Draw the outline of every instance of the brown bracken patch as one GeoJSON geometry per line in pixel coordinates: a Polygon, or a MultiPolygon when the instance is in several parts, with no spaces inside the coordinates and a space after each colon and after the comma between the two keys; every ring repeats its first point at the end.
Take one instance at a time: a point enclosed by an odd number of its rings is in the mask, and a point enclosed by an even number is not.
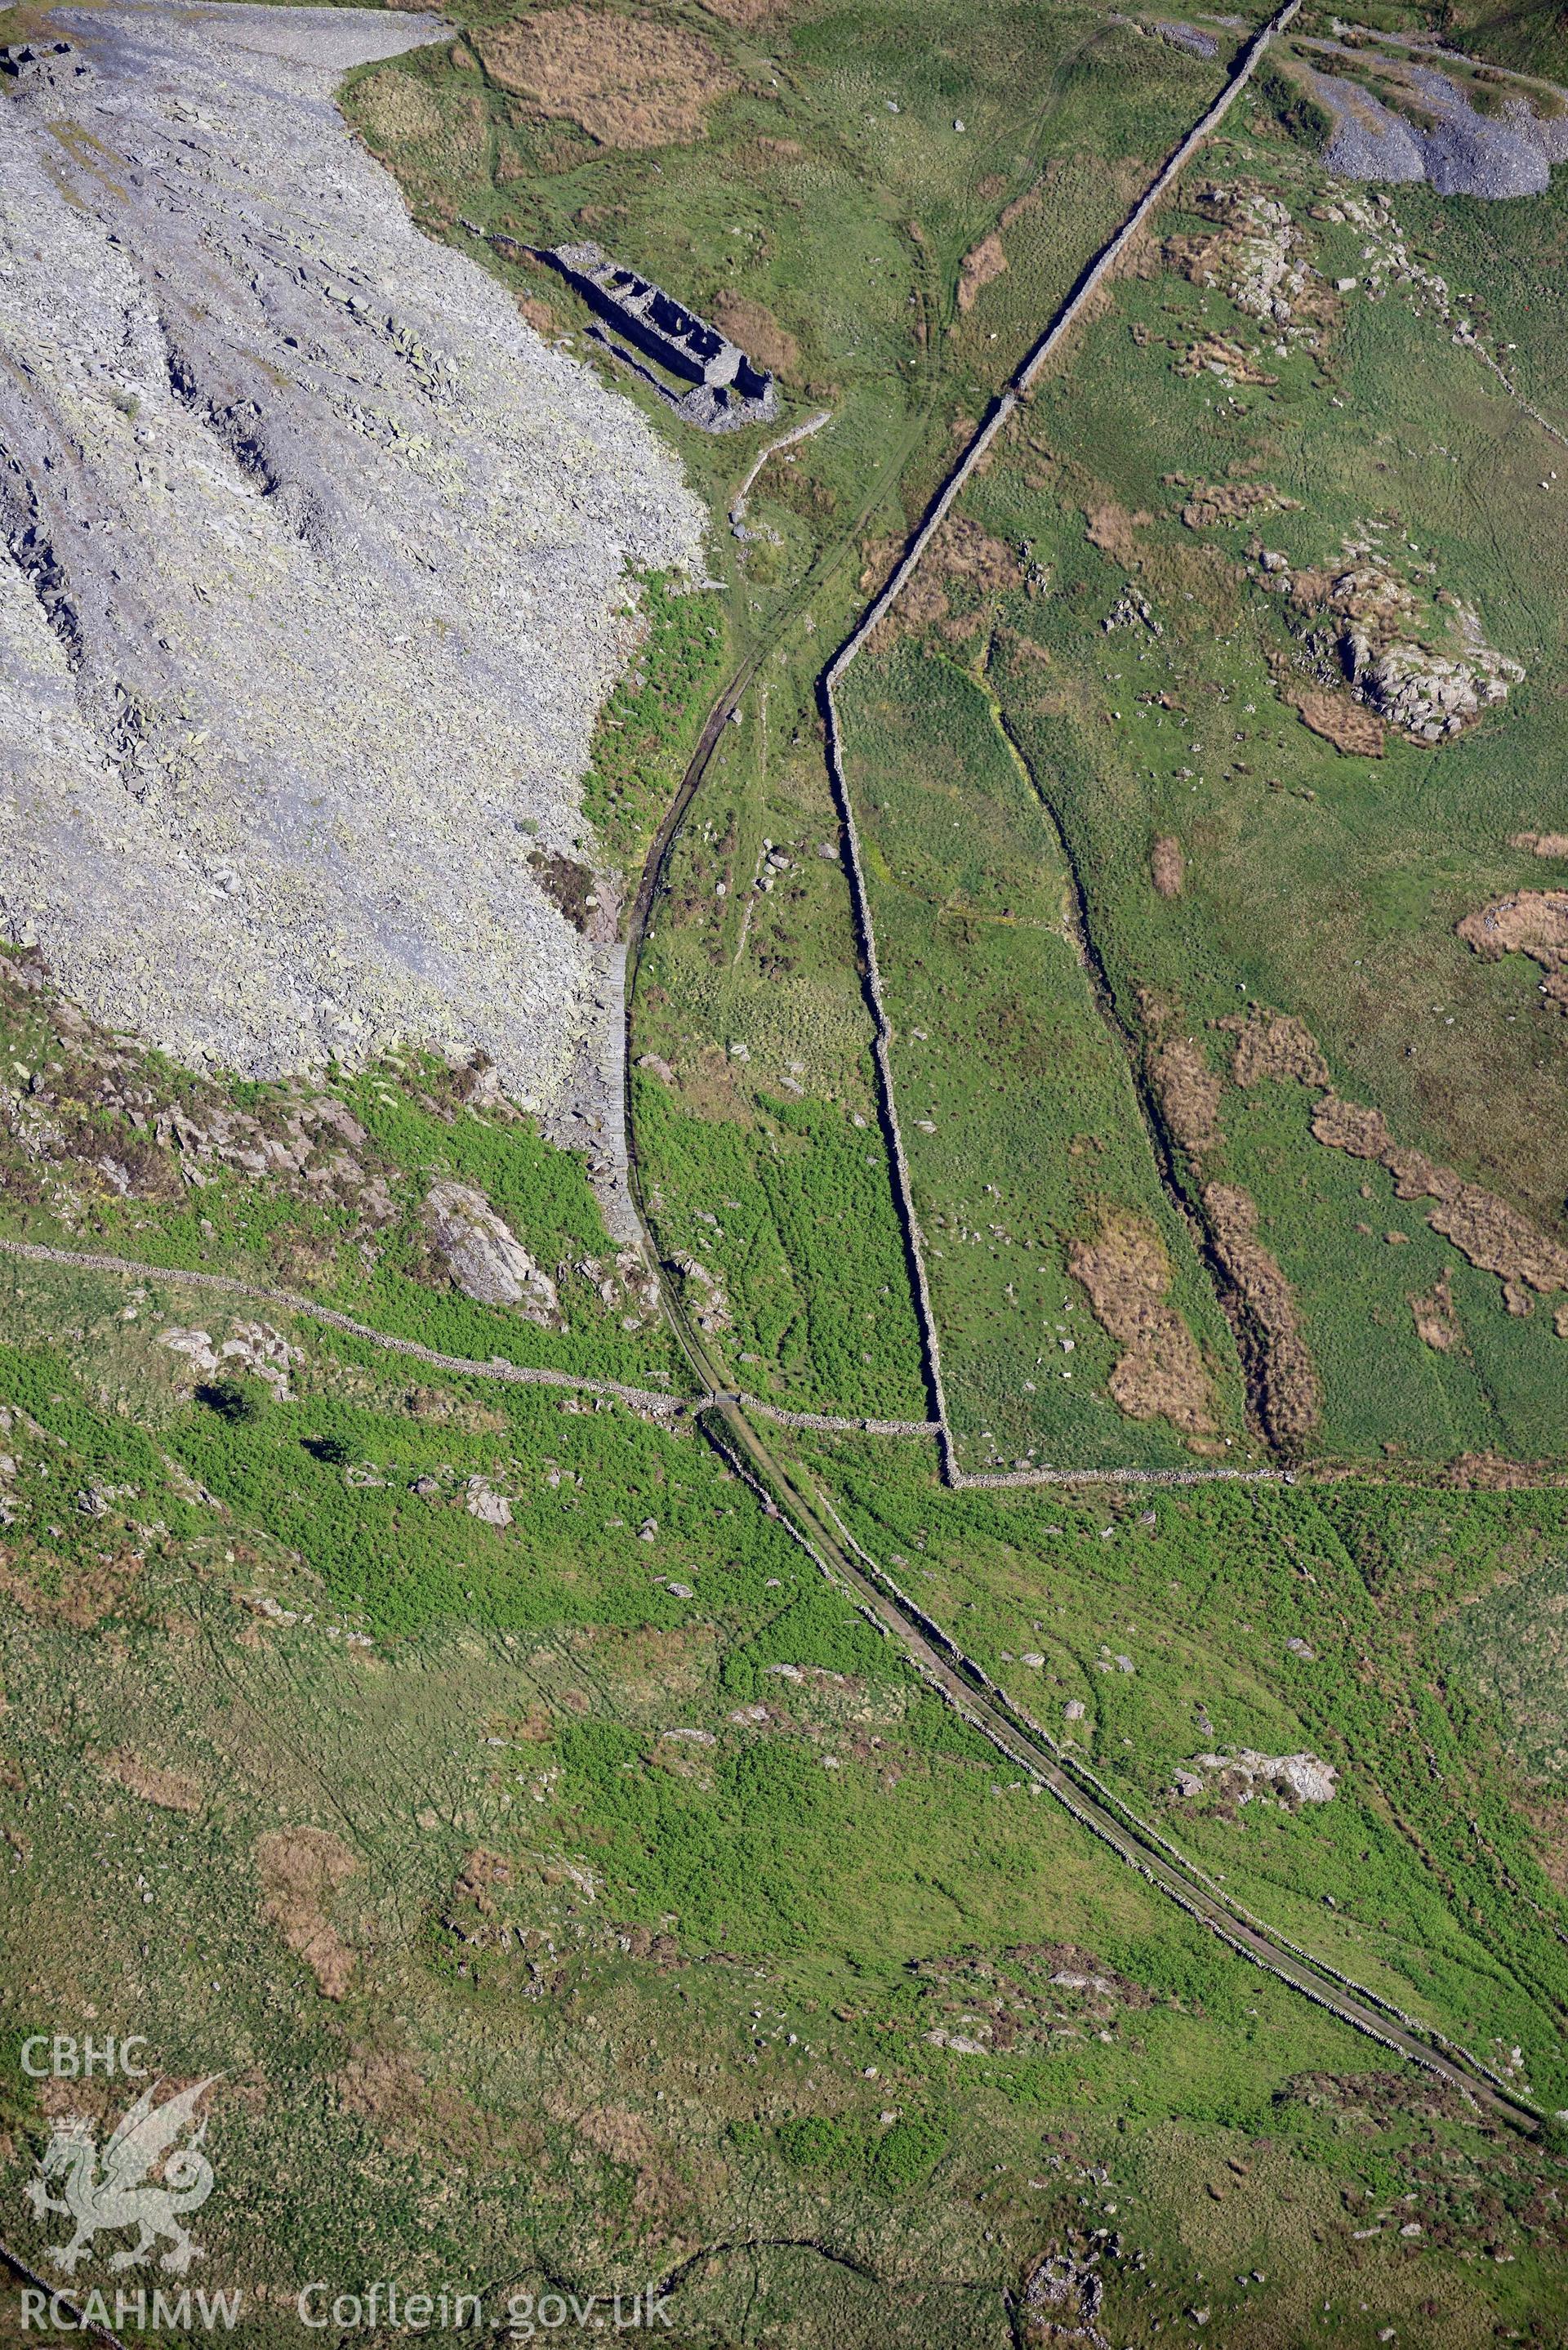
{"type": "Polygon", "coordinates": [[[1245,1021],[1229,1020],[1221,1024],[1238,1034],[1232,1071],[1237,1084],[1246,1088],[1267,1079],[1299,1082],[1314,1088],[1326,1088],[1331,1082],[1329,1071],[1315,1040],[1299,1018],[1252,1005],[1245,1021]]]}
{"type": "Polygon", "coordinates": [[[1086,1290],[1097,1321],[1125,1350],[1112,1371],[1108,1389],[1121,1410],[1132,1419],[1147,1419],[1160,1415],[1189,1434],[1203,1433],[1213,1428],[1210,1386],[1197,1346],[1182,1320],[1165,1301],[1173,1276],[1168,1254],[1155,1226],[1130,1210],[1106,1209],[1096,1242],[1075,1242],[1069,1253],[1069,1270],[1086,1290]]]}
{"type": "Polygon", "coordinates": [[[1453,1305],[1449,1274],[1446,1270],[1429,1295],[1411,1295],[1410,1302],[1417,1335],[1426,1345],[1440,1353],[1450,1353],[1461,1343],[1462,1334],[1453,1305]]]}
{"type": "Polygon", "coordinates": [[[1552,859],[1568,859],[1568,834],[1521,832],[1510,836],[1509,844],[1512,847],[1527,849],[1539,858],[1552,859]]]}
{"type": "Polygon", "coordinates": [[[937,534],[930,551],[946,574],[972,581],[988,593],[998,593],[1018,585],[1019,563],[1015,549],[965,516],[952,516],[944,523],[937,534]]]}
{"type": "MultiPolygon", "coordinates": [[[[1518,1210],[1450,1170],[1438,1167],[1421,1152],[1398,1148],[1379,1111],[1347,1103],[1330,1094],[1314,1110],[1312,1124],[1316,1139],[1358,1158],[1379,1160],[1395,1177],[1396,1195],[1404,1200],[1432,1199],[1438,1203],[1426,1213],[1429,1225],[1455,1243],[1472,1264],[1495,1274],[1516,1291],[1528,1287],[1543,1294],[1568,1289],[1568,1247],[1543,1232],[1518,1210]]],[[[1568,1335],[1559,1315],[1559,1335],[1568,1335]]]]}
{"type": "Polygon", "coordinates": [[[1312,732],[1333,744],[1337,751],[1348,755],[1383,756],[1386,733],[1381,721],[1364,705],[1324,689],[1297,688],[1280,683],[1280,698],[1295,710],[1303,723],[1312,732]]]}
{"type": "Polygon", "coordinates": [[[1162,835],[1154,841],[1150,857],[1150,873],[1154,889],[1161,898],[1169,899],[1181,896],[1185,879],[1185,858],[1179,842],[1173,836],[1162,835]]]}
{"type": "Polygon", "coordinates": [[[1192,1037],[1175,1036],[1162,1043],[1150,1057],[1150,1075],[1167,1124],[1179,1145],[1194,1158],[1217,1146],[1220,1139],[1217,1122],[1223,1081],[1210,1069],[1201,1045],[1192,1037]]]}
{"type": "Polygon", "coordinates": [[[1394,1139],[1382,1113],[1375,1108],[1353,1104],[1331,1094],[1314,1108],[1312,1120],[1313,1132],[1321,1142],[1344,1149],[1357,1158],[1381,1159],[1395,1149],[1394,1139]]]}
{"type": "Polygon", "coordinates": [[[540,849],[533,852],[528,859],[544,893],[575,929],[587,932],[592,910],[587,901],[594,889],[595,876],[588,868],[559,852],[540,849]]]}
{"type": "Polygon", "coordinates": [[[1433,1169],[1416,1153],[1405,1153],[1395,1165],[1397,1192],[1405,1199],[1436,1195],[1439,1203],[1427,1214],[1432,1227],[1452,1241],[1473,1265],[1544,1293],[1568,1288],[1568,1249],[1540,1231],[1524,1215],[1477,1185],[1459,1181],[1449,1170],[1433,1169]]]}
{"type": "Polygon", "coordinates": [[[992,231],[963,256],[957,291],[958,307],[961,312],[967,313],[971,309],[981,289],[1002,275],[1007,267],[1007,261],[1000,235],[992,231]]]}
{"type": "Polygon", "coordinates": [[[191,1814],[200,1811],[204,1794],[199,1783],[187,1774],[148,1763],[129,1749],[119,1749],[105,1758],[104,1767],[107,1773],[132,1794],[163,1808],[191,1814]]]}
{"type": "Polygon", "coordinates": [[[1293,2076],[1277,2095],[1281,2104],[1288,2101],[1359,2114],[1379,2128],[1387,2128],[1395,2117],[1412,2116],[1424,2119],[1439,2118],[1475,2126],[1479,2116],[1472,2102],[1450,2085],[1413,2068],[1407,2072],[1365,2072],[1345,2076],[1308,2072],[1293,2076]]]}
{"type": "Polygon", "coordinates": [[[711,314],[716,325],[766,370],[789,375],[799,364],[799,348],[795,338],[783,328],[763,303],[727,289],[715,299],[711,314]]]}
{"type": "Polygon", "coordinates": [[[1141,550],[1137,531],[1152,521],[1152,515],[1141,511],[1132,515],[1112,499],[1105,499],[1085,510],[1086,536],[1090,544],[1116,557],[1116,561],[1127,566],[1137,562],[1141,550]]]}
{"type": "Polygon", "coordinates": [[[330,1832],[312,1827],[296,1827],[270,1833],[259,1839],[255,1860],[263,1894],[262,1922],[275,1927],[289,1948],[306,1960],[324,1997],[340,2001],[347,1991],[355,1958],[327,1914],[327,1903],[359,1866],[351,1852],[330,1832]]]}
{"type": "Polygon", "coordinates": [[[737,78],[708,41],[677,25],[576,5],[530,16],[519,23],[474,33],[472,36],[488,73],[501,88],[532,99],[546,114],[572,119],[605,147],[640,149],[691,141],[703,134],[705,109],[740,86],[737,78]]]}
{"type": "Polygon", "coordinates": [[[1438,1482],[1459,1490],[1488,1491],[1513,1491],[1549,1485],[1560,1485],[1564,1482],[1561,1469],[1543,1462],[1531,1463],[1504,1459],[1493,1452],[1460,1454],[1449,1467],[1438,1482]]]}
{"type": "Polygon", "coordinates": [[[624,2106],[607,2106],[588,2109],[576,2121],[577,2135],[600,2156],[636,2170],[633,2208],[639,2212],[668,2215],[687,2199],[671,2152],[646,2120],[624,2106]]]}
{"type": "Polygon", "coordinates": [[[1464,918],[1457,926],[1458,935],[1486,961],[1500,961],[1506,953],[1520,952],[1535,961],[1549,974],[1540,993],[1560,1011],[1568,1014],[1568,890],[1524,890],[1507,896],[1464,918]]]}
{"type": "Polygon", "coordinates": [[[427,2096],[425,2079],[417,2059],[406,2050],[371,2047],[356,2049],[348,2059],[335,2084],[345,2109],[382,2125],[406,2126],[418,2122],[427,2096]]]}
{"type": "Polygon", "coordinates": [[[383,145],[438,140],[447,121],[444,112],[421,82],[394,68],[383,68],[364,78],[354,88],[354,103],[372,136],[383,145]]]}
{"type": "Polygon", "coordinates": [[[1260,365],[1255,352],[1245,348],[1233,338],[1209,332],[1194,340],[1174,364],[1177,375],[1190,379],[1207,370],[1220,374],[1233,383],[1272,387],[1279,379],[1260,365]]]}
{"type": "MultiPolygon", "coordinates": [[[[950,516],[932,537],[926,556],[875,632],[874,641],[880,650],[894,638],[940,623],[950,636],[970,633],[981,624],[979,611],[952,619],[946,590],[953,580],[967,583],[986,599],[1019,585],[1020,567],[1016,551],[967,516],[950,516]]],[[[868,548],[868,564],[876,561],[878,549],[868,548]]]]}
{"type": "Polygon", "coordinates": [[[1262,1337],[1261,1409],[1267,1430],[1277,1442],[1303,1436],[1315,1425],[1320,1414],[1320,1386],[1314,1364],[1298,1328],[1293,1293],[1278,1263],[1256,1239],[1258,1209],[1251,1195],[1239,1186],[1211,1183],[1201,1195],[1218,1254],[1254,1315],[1262,1337]]]}
{"type": "Polygon", "coordinates": [[[36,1556],[0,1545],[0,1596],[13,1602],[26,1614],[77,1630],[90,1630],[117,1607],[140,1571],[144,1560],[139,1553],[125,1551],[108,1560],[96,1560],[89,1565],[36,1556]]]}
{"type": "Polygon", "coordinates": [[[1197,530],[1212,528],[1223,524],[1241,521],[1258,514],[1299,510],[1302,502],[1279,492],[1272,483],[1224,484],[1196,484],[1181,510],[1181,521],[1188,528],[1197,530]]]}
{"type": "Polygon", "coordinates": [[[701,0],[701,4],[711,13],[741,28],[748,28],[776,18],[787,12],[791,0],[701,0]]]}
{"type": "Polygon", "coordinates": [[[427,2153],[435,2146],[454,2159],[470,2164],[539,2155],[545,2141],[535,2125],[516,2116],[489,2112],[450,2086],[427,2079],[421,2054],[396,2045],[355,2045],[333,2083],[344,2109],[375,2125],[377,2138],[407,2152],[427,2153]]]}

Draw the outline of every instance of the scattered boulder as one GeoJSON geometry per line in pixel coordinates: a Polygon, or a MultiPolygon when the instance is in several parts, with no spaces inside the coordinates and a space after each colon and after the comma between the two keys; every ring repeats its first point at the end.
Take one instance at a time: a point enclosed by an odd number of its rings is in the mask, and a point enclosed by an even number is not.
{"type": "Polygon", "coordinates": [[[710,1335],[718,1335],[732,1326],[728,1298],[717,1278],[691,1253],[678,1251],[670,1262],[680,1278],[684,1295],[690,1304],[699,1327],[710,1335]]]}
{"type": "Polygon", "coordinates": [[[196,1370],[208,1377],[220,1373],[254,1377],[271,1388],[275,1399],[282,1402],[290,1399],[289,1370],[301,1356],[271,1326],[242,1320],[233,1325],[230,1336],[216,1344],[205,1329],[173,1326],[160,1333],[159,1343],[174,1353],[186,1357],[196,1370]]]}
{"type": "Polygon", "coordinates": [[[512,1511],[509,1498],[495,1491],[484,1476],[476,1474],[467,1481],[466,1513],[486,1523],[504,1528],[512,1523],[512,1511]]]}

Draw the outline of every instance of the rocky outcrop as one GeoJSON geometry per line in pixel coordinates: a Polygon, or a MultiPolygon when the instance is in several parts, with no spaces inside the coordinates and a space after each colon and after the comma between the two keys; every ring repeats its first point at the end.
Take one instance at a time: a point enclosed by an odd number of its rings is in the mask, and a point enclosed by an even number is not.
{"type": "Polygon", "coordinates": [[[680,1281],[683,1298],[699,1327],[712,1336],[730,1329],[732,1322],[729,1301],[721,1284],[711,1272],[691,1254],[678,1251],[669,1262],[680,1281]]]}
{"type": "Polygon", "coordinates": [[[1434,743],[1463,730],[1488,708],[1505,701],[1511,684],[1523,680],[1523,666],[1477,639],[1468,659],[1445,657],[1417,644],[1399,641],[1374,657],[1358,682],[1364,698],[1387,722],[1421,741],[1434,743]]]}
{"type": "Polygon", "coordinates": [[[1308,1752],[1275,1757],[1246,1749],[1201,1753],[1172,1774],[1177,1794],[1190,1801],[1212,1791],[1239,1804],[1272,1798],[1293,1804],[1328,1803],[1336,1794],[1337,1769],[1308,1752]]]}
{"type": "MultiPolygon", "coordinates": [[[[1298,618],[1309,653],[1325,682],[1343,677],[1366,708],[1417,742],[1435,745],[1464,731],[1488,710],[1501,704],[1526,674],[1522,664],[1488,643],[1477,611],[1449,589],[1433,588],[1431,565],[1417,586],[1402,576],[1375,536],[1345,541],[1337,564],[1292,572],[1282,558],[1257,548],[1261,581],[1270,591],[1285,597],[1298,618]]],[[[1282,680],[1282,691],[1312,727],[1347,749],[1380,750],[1382,739],[1356,742],[1352,723],[1335,723],[1332,696],[1282,680]]]]}
{"type": "Polygon", "coordinates": [[[449,1180],[432,1184],[422,1211],[426,1232],[457,1287],[476,1303],[518,1308],[524,1318],[545,1326],[559,1320],[559,1302],[555,1284],[525,1250],[480,1191],[449,1180]]]}
{"type": "Polygon", "coordinates": [[[177,1326],[161,1331],[158,1342],[171,1352],[188,1358],[195,1370],[206,1377],[250,1377],[268,1386],[279,1402],[290,1398],[289,1372],[300,1355],[270,1326],[250,1321],[234,1322],[229,1337],[215,1343],[206,1329],[177,1326]]]}
{"type": "Polygon", "coordinates": [[[181,1063],[274,1076],[421,1042],[456,1059],[488,1053],[508,1095],[550,1116],[572,1097],[573,1072],[613,1061],[622,1001],[611,948],[574,929],[542,884],[536,855],[593,853],[578,800],[595,718],[632,644],[628,571],[692,563],[702,514],[648,424],[578,363],[545,347],[483,268],[416,232],[390,180],[351,139],[332,98],[346,69],[442,36],[438,18],[344,9],[151,5],[51,9],[0,85],[0,930],[40,947],[66,990],[97,1015],[154,1041],[181,1063]]]}

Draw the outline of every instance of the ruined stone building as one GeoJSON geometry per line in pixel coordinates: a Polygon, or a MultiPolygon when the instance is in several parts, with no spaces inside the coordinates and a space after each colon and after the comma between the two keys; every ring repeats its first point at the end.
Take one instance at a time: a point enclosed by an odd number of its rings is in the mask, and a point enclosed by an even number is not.
{"type": "Polygon", "coordinates": [[[588,242],[555,248],[543,255],[599,316],[617,328],[635,349],[693,388],[683,394],[676,391],[600,329],[591,330],[688,420],[709,431],[721,432],[771,419],[776,411],[775,380],[718,328],[683,307],[663,290],[631,269],[608,260],[596,244],[588,242]]]}

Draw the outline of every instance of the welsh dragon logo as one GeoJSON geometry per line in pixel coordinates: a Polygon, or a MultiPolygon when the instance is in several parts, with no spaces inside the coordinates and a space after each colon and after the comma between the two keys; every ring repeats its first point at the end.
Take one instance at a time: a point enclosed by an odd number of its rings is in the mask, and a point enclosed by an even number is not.
{"type": "Polygon", "coordinates": [[[215,2181],[212,2164],[202,2150],[207,2122],[192,2127],[196,2107],[216,2074],[154,2106],[154,2088],[147,2089],[116,2127],[101,2153],[86,2120],[67,2116],[57,2124],[40,2161],[40,2173],[24,2190],[36,2216],[63,2213],[75,2222],[71,2241],[50,2247],[45,2257],[69,2274],[88,2257],[100,2231],[135,2228],[136,2241],[112,2253],[109,2265],[117,2272],[151,2261],[160,2238],[169,2241],[160,2266],[180,2275],[204,2254],[182,2223],[207,2200],[215,2181]],[[64,2182],[60,2196],[48,2191],[53,2180],[64,2182]],[[176,2143],[190,2131],[187,2144],[176,2143]]]}

